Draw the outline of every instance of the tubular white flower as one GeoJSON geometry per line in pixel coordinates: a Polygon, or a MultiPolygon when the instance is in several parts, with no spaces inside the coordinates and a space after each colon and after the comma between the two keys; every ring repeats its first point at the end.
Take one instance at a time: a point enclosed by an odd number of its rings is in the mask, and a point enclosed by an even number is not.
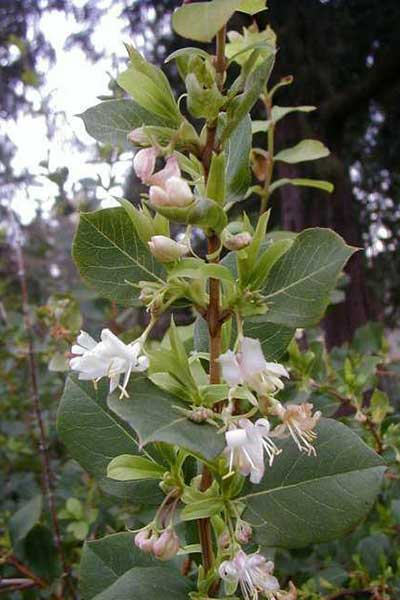
{"type": "Polygon", "coordinates": [[[151,252],[160,262],[170,262],[178,259],[188,253],[189,249],[187,245],[179,243],[166,236],[161,235],[151,236],[151,239],[148,243],[151,252]]]}
{"type": "Polygon", "coordinates": [[[82,331],[77,340],[78,344],[72,347],[72,352],[79,355],[71,359],[70,364],[71,369],[79,372],[79,379],[97,381],[106,375],[110,380],[110,394],[118,387],[121,389],[121,396],[129,397],[125,390],[132,372],[141,372],[147,369],[149,364],[148,358],[142,354],[142,342],[137,340],[129,344],[123,342],[108,329],[103,329],[101,333],[101,340],[98,344],[86,333],[82,331]],[[120,383],[122,375],[125,375],[121,386],[120,383]]]}
{"type": "Polygon", "coordinates": [[[272,434],[275,437],[284,437],[287,431],[291,435],[300,451],[304,451],[309,455],[313,454],[316,455],[316,451],[313,444],[318,436],[314,430],[321,416],[321,411],[317,411],[312,415],[313,405],[310,403],[304,403],[297,405],[288,405],[284,407],[278,402],[275,412],[282,421],[282,424],[275,428],[272,434]]]}
{"type": "Polygon", "coordinates": [[[247,555],[241,549],[232,560],[222,562],[219,568],[220,577],[224,580],[227,595],[234,593],[239,585],[245,600],[257,600],[261,593],[270,600],[275,600],[280,589],[279,583],[276,577],[273,576],[274,564],[272,561],[267,561],[260,553],[255,553],[247,555]]]}
{"type": "Polygon", "coordinates": [[[223,354],[218,359],[221,365],[222,376],[231,388],[240,385],[246,385],[260,395],[266,395],[273,394],[285,387],[280,377],[289,377],[289,374],[282,364],[271,362],[266,362],[259,340],[251,338],[245,337],[241,340],[239,350],[236,354],[230,350],[223,354]]]}
{"type": "Polygon", "coordinates": [[[250,481],[256,484],[260,483],[265,471],[264,458],[264,451],[267,455],[269,465],[271,466],[276,455],[281,452],[277,447],[270,437],[270,425],[268,420],[264,418],[258,419],[254,424],[248,419],[243,418],[239,420],[238,427],[233,427],[225,433],[227,446],[225,450],[229,464],[229,472],[231,473],[234,467],[244,476],[250,475],[250,481]]]}
{"type": "Polygon", "coordinates": [[[148,182],[149,185],[154,186],[158,186],[164,189],[168,180],[173,177],[180,177],[181,173],[178,161],[174,154],[166,159],[165,167],[152,175],[148,182]]]}

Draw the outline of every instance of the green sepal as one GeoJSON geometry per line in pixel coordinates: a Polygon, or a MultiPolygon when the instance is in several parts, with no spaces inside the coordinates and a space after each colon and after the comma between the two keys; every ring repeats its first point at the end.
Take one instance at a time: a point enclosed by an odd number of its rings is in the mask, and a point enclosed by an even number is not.
{"type": "Polygon", "coordinates": [[[203,228],[206,231],[214,231],[218,233],[223,230],[227,223],[227,217],[223,209],[217,202],[205,197],[196,196],[192,204],[186,207],[178,207],[160,206],[154,207],[157,211],[171,221],[189,225],[196,225],[203,228]]]}
{"type": "Polygon", "coordinates": [[[113,458],[107,468],[107,477],[114,480],[123,481],[133,481],[147,479],[162,479],[165,472],[165,468],[153,461],[141,456],[136,456],[125,454],[113,458]]]}

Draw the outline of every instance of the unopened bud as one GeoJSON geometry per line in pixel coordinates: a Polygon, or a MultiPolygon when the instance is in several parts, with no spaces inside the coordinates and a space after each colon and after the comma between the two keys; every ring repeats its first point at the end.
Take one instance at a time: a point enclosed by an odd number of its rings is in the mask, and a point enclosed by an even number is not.
{"type": "Polygon", "coordinates": [[[177,535],[173,529],[166,529],[160,536],[157,541],[153,545],[153,553],[155,557],[162,561],[166,561],[172,559],[177,553],[180,547],[180,541],[177,535]]]}
{"type": "Polygon", "coordinates": [[[195,422],[198,423],[204,422],[206,421],[214,415],[214,413],[211,409],[204,407],[198,407],[192,411],[189,417],[190,420],[195,422]]]}
{"type": "Polygon", "coordinates": [[[158,157],[158,150],[154,147],[153,147],[143,149],[136,153],[133,163],[134,170],[136,174],[143,183],[147,183],[150,179],[154,171],[157,155],[158,157]]]}
{"type": "Polygon", "coordinates": [[[238,251],[243,249],[250,245],[251,241],[252,241],[252,237],[250,233],[246,231],[235,235],[230,236],[226,236],[223,243],[225,247],[229,250],[234,251],[238,251]]]}
{"type": "Polygon", "coordinates": [[[146,144],[147,141],[148,143],[148,136],[146,135],[144,127],[140,127],[131,131],[128,135],[128,140],[129,140],[134,143],[142,144],[146,144]]]}
{"type": "Polygon", "coordinates": [[[150,188],[150,200],[153,206],[182,208],[191,204],[194,198],[190,187],[185,180],[180,177],[173,176],[167,181],[164,189],[157,185],[150,188]]]}
{"type": "Polygon", "coordinates": [[[251,527],[247,522],[243,521],[240,521],[237,523],[235,535],[238,542],[242,544],[248,544],[253,535],[253,531],[251,527]]]}
{"type": "Polygon", "coordinates": [[[150,529],[144,529],[138,533],[135,537],[135,545],[142,551],[148,553],[153,553],[153,546],[156,541],[156,536],[152,533],[150,529]]]}
{"type": "Polygon", "coordinates": [[[166,159],[166,162],[164,168],[157,172],[153,174],[149,181],[149,185],[159,186],[164,190],[168,180],[173,177],[180,177],[181,173],[178,161],[176,157],[173,155],[166,159]]]}
{"type": "Polygon", "coordinates": [[[151,236],[151,239],[148,243],[151,252],[160,262],[170,262],[178,259],[188,253],[188,249],[187,245],[179,243],[163,235],[151,236]]]}

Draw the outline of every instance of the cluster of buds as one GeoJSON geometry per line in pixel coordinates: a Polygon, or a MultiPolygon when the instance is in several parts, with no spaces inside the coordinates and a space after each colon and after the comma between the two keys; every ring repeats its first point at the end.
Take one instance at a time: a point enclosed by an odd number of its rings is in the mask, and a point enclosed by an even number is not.
{"type": "Polygon", "coordinates": [[[190,187],[187,182],[183,179],[176,155],[169,156],[166,160],[164,168],[157,172],[154,172],[159,152],[157,147],[153,146],[140,150],[134,157],[133,165],[135,173],[144,184],[150,186],[149,195],[151,204],[155,207],[168,207],[183,208],[189,206],[194,201],[194,197],[190,187]]]}
{"type": "Polygon", "coordinates": [[[180,546],[180,541],[175,531],[172,527],[169,527],[159,534],[150,527],[147,527],[135,535],[135,545],[141,550],[146,553],[153,554],[154,557],[161,561],[167,561],[173,558],[178,553],[180,546]]]}

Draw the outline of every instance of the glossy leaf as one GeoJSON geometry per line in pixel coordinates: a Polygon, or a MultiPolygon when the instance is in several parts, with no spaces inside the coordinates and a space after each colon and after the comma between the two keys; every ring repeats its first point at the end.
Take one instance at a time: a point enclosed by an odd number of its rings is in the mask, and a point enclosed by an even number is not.
{"type": "Polygon", "coordinates": [[[105,591],[129,570],[135,567],[151,567],[158,566],[159,562],[150,555],[139,550],[134,543],[134,534],[124,532],[110,535],[100,539],[86,542],[83,547],[80,568],[80,586],[82,595],[86,600],[90,600],[105,591]]]}
{"type": "Polygon", "coordinates": [[[135,567],[128,571],[106,590],[95,597],[95,600],[164,600],[168,599],[173,600],[187,600],[189,592],[193,589],[188,579],[182,576],[177,572],[165,567],[151,567],[145,568],[135,567]]]}
{"type": "Polygon", "coordinates": [[[202,261],[192,258],[187,258],[181,260],[178,264],[171,269],[168,274],[168,280],[179,278],[215,278],[224,281],[234,282],[234,278],[232,273],[226,266],[219,264],[206,263],[202,261]]]}
{"type": "Polygon", "coordinates": [[[161,496],[157,483],[152,481],[130,482],[119,482],[110,480],[106,478],[108,464],[113,458],[123,454],[139,453],[137,438],[134,430],[118,418],[116,414],[107,407],[108,381],[99,381],[97,391],[91,382],[84,382],[70,376],[67,381],[58,411],[57,420],[58,433],[66,446],[71,456],[86,470],[99,480],[100,484],[107,493],[120,497],[134,499],[138,503],[145,501],[156,504],[161,496]]]}
{"type": "Polygon", "coordinates": [[[145,377],[137,377],[129,383],[128,388],[129,398],[120,400],[116,394],[109,398],[109,407],[120,417],[129,423],[137,433],[141,448],[152,442],[165,442],[179,446],[196,455],[202,456],[207,460],[211,460],[218,456],[224,447],[223,436],[218,435],[216,427],[206,424],[197,424],[189,420],[182,411],[187,410],[187,405],[174,396],[162,390],[145,377]]]}
{"type": "Polygon", "coordinates": [[[163,126],[164,124],[163,120],[147,110],[132,100],[107,100],[90,108],[78,115],[83,121],[88,134],[98,141],[102,143],[120,147],[124,149],[132,149],[132,142],[128,141],[127,136],[133,129],[146,125],[163,126]]]}
{"type": "Polygon", "coordinates": [[[260,485],[247,485],[240,499],[248,504],[243,517],[254,527],[256,542],[266,546],[293,548],[326,541],[339,537],[352,530],[369,512],[379,491],[385,467],[381,458],[347,427],[335,420],[323,419],[317,428],[316,457],[300,453],[291,438],[279,443],[284,452],[275,459],[272,469],[268,467],[260,485]]]}
{"type": "Polygon", "coordinates": [[[334,188],[333,184],[329,182],[322,180],[316,180],[305,178],[283,178],[273,182],[270,187],[270,192],[271,194],[277,189],[285,185],[290,185],[302,187],[309,187],[319,189],[331,193],[333,192],[334,188]]]}
{"type": "Polygon", "coordinates": [[[201,42],[210,42],[218,32],[225,24],[239,7],[242,0],[214,0],[207,2],[194,2],[181,7],[176,10],[172,17],[172,25],[175,32],[185,38],[201,42]]]}
{"type": "Polygon", "coordinates": [[[265,320],[265,315],[261,315],[245,319],[244,326],[244,334],[249,337],[256,338],[260,340],[265,357],[269,361],[275,361],[282,357],[291,341],[295,333],[295,328],[278,325],[269,322],[265,320]]]}
{"type": "Polygon", "coordinates": [[[265,316],[268,321],[290,327],[306,327],[317,323],[322,317],[329,302],[330,294],[334,287],[337,279],[346,262],[354,252],[355,248],[348,246],[340,236],[328,229],[315,228],[306,230],[297,235],[290,249],[272,268],[263,291],[264,296],[269,308],[265,316]]]}
{"type": "Polygon", "coordinates": [[[192,204],[187,207],[182,208],[178,207],[161,206],[157,206],[157,211],[168,219],[179,223],[197,225],[201,227],[219,232],[226,226],[227,220],[226,214],[222,207],[216,202],[208,198],[197,196],[192,204]]]}
{"type": "Polygon", "coordinates": [[[139,289],[129,283],[136,283],[142,280],[164,283],[160,276],[164,273],[163,267],[157,262],[137,235],[131,219],[123,208],[112,208],[89,213],[81,213],[79,225],[73,244],[73,256],[82,278],[88,285],[96,290],[100,295],[124,305],[134,305],[138,303],[139,289]]]}
{"type": "Polygon", "coordinates": [[[311,139],[307,139],[290,148],[285,149],[277,153],[274,157],[274,159],[287,163],[292,164],[320,159],[329,156],[330,152],[328,148],[320,141],[311,139]]]}
{"type": "Polygon", "coordinates": [[[251,182],[250,165],[250,154],[252,143],[251,120],[248,114],[238,125],[230,137],[227,144],[227,154],[226,177],[227,190],[226,199],[227,203],[235,202],[243,199],[246,192],[251,182]]]}

